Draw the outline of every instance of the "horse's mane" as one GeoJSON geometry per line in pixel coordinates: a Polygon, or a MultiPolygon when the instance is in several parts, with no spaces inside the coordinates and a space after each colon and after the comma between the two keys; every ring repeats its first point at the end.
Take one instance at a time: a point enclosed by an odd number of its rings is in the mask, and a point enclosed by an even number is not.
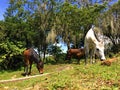
{"type": "Polygon", "coordinates": [[[36,51],[35,51],[33,47],[28,49],[31,51],[32,57],[33,59],[34,57],[35,63],[41,62],[41,60],[39,56],[36,51]]]}
{"type": "Polygon", "coordinates": [[[101,41],[99,37],[98,34],[101,34],[101,29],[97,27],[93,27],[95,28],[92,28],[95,36],[98,42],[102,42],[101,41]]]}

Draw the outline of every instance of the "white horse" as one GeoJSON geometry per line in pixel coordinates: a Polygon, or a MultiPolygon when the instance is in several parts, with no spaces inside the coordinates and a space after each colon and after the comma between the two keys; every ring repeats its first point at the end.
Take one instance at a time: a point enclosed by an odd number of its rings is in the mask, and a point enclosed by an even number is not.
{"type": "MultiPolygon", "coordinates": [[[[104,53],[104,40],[100,40],[95,33],[93,26],[87,33],[85,37],[84,45],[85,49],[85,57],[86,55],[85,61],[85,65],[87,63],[87,59],[90,54],[90,62],[93,63],[93,58],[95,55],[96,52],[98,56],[99,54],[99,56],[101,60],[105,60],[106,59],[104,53]]],[[[100,37],[100,34],[99,35],[100,37]]]]}

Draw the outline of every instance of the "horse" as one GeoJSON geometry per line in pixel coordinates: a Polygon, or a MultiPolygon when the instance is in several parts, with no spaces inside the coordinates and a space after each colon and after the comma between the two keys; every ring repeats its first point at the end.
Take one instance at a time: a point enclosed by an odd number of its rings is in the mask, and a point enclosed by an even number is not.
{"type": "Polygon", "coordinates": [[[117,61],[117,58],[114,57],[114,58],[109,59],[102,62],[101,65],[104,65],[111,66],[112,63],[117,61]]]}
{"type": "Polygon", "coordinates": [[[24,52],[23,53],[25,66],[24,69],[24,73],[25,71],[24,75],[30,75],[31,74],[31,70],[33,62],[35,62],[37,64],[37,68],[40,74],[44,73],[43,72],[44,65],[43,61],[39,59],[39,55],[37,53],[33,48],[31,48],[24,50],[24,52]],[[28,71],[29,68],[29,73],[28,71]]]}
{"type": "Polygon", "coordinates": [[[76,57],[78,61],[76,62],[79,63],[80,63],[80,58],[82,58],[84,56],[85,52],[83,48],[78,48],[80,49],[70,49],[68,50],[66,55],[65,60],[69,60],[70,61],[72,57],[76,57]]]}
{"type": "Polygon", "coordinates": [[[99,34],[99,39],[98,37],[94,30],[99,28],[92,27],[90,30],[89,29],[85,37],[84,41],[85,55],[85,64],[87,64],[87,59],[90,54],[90,62],[93,63],[93,58],[95,55],[96,53],[98,55],[101,61],[106,60],[104,53],[104,41],[101,39],[100,38],[101,36],[99,32],[98,36],[99,34]]]}

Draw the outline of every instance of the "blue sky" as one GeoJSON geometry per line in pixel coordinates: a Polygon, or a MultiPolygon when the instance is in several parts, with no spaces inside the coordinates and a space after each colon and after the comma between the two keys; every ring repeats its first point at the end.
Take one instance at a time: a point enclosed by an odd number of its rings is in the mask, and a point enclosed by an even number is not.
{"type": "MultiPolygon", "coordinates": [[[[9,0],[2,0],[0,3],[0,20],[3,20],[4,19],[3,14],[5,13],[6,9],[7,8],[9,4],[9,0]]],[[[114,4],[112,3],[119,1],[117,0],[110,0],[112,1],[111,4],[114,4]]]]}
{"type": "Polygon", "coordinates": [[[8,6],[9,0],[2,0],[0,3],[0,20],[3,20],[4,19],[3,15],[6,10],[6,9],[8,6]]]}

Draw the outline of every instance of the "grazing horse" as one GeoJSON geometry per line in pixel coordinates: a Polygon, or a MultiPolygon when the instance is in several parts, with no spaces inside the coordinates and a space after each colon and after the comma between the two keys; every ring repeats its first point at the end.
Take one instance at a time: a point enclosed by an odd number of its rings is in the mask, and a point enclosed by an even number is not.
{"type": "MultiPolygon", "coordinates": [[[[87,59],[90,54],[90,62],[93,63],[93,58],[95,54],[99,55],[99,56],[101,60],[101,61],[106,59],[104,53],[104,41],[102,39],[98,38],[96,34],[95,33],[94,29],[98,29],[96,28],[91,28],[87,33],[85,37],[84,45],[85,51],[85,56],[86,56],[85,60],[85,64],[87,64],[87,59]]],[[[100,34],[99,36],[101,36],[100,34]]]]}
{"type": "Polygon", "coordinates": [[[43,72],[44,63],[39,59],[39,56],[33,48],[28,48],[30,49],[26,49],[23,53],[25,65],[24,72],[25,70],[25,75],[27,75],[31,74],[32,63],[35,62],[37,64],[37,68],[40,74],[44,73],[43,72]],[[28,71],[29,68],[29,73],[28,71]]]}
{"type": "Polygon", "coordinates": [[[66,58],[65,59],[70,61],[72,57],[76,57],[78,59],[78,63],[80,63],[80,58],[84,56],[85,53],[83,48],[78,48],[80,49],[70,49],[67,51],[66,58]]]}

